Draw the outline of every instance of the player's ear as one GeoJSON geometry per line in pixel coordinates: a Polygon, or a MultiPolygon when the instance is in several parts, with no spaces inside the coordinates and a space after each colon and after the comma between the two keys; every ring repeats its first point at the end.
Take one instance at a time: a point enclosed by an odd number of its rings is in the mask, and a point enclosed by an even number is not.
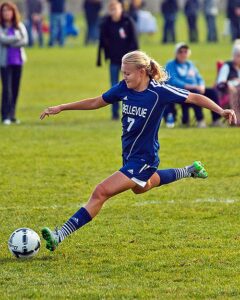
{"type": "Polygon", "coordinates": [[[140,68],[139,70],[141,75],[143,76],[146,75],[146,69],[144,68],[140,68]]]}

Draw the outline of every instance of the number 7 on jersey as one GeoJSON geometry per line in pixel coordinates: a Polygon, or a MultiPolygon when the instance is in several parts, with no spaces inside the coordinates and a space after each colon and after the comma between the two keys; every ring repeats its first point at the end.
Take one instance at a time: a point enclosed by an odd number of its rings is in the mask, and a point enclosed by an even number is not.
{"type": "Polygon", "coordinates": [[[127,120],[129,124],[129,125],[127,129],[128,133],[130,131],[135,121],[135,119],[130,117],[128,117],[128,120],[127,120]]]}

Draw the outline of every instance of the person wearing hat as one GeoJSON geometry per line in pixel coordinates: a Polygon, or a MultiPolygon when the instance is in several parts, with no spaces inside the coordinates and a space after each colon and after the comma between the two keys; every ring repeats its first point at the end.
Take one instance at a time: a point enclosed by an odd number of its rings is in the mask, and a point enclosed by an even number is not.
{"type": "Polygon", "coordinates": [[[229,103],[228,105],[235,110],[237,118],[237,126],[240,126],[240,40],[236,40],[233,46],[232,53],[232,60],[228,61],[225,62],[221,68],[218,75],[217,81],[217,85],[219,89],[222,94],[227,94],[229,98],[229,103]]]}
{"type": "MultiPolygon", "coordinates": [[[[212,88],[206,88],[204,80],[201,75],[199,71],[192,61],[188,60],[191,54],[191,51],[188,44],[182,42],[175,45],[175,58],[167,63],[166,69],[170,76],[168,83],[174,86],[179,88],[186,89],[192,92],[201,94],[206,96],[213,100],[215,103],[219,103],[217,92],[212,88]]],[[[206,127],[203,113],[202,108],[198,107],[195,105],[187,106],[184,104],[182,104],[182,124],[189,127],[189,107],[192,107],[194,109],[195,117],[197,121],[197,127],[202,128],[206,127]]],[[[212,113],[212,126],[221,126],[220,117],[217,113],[212,113]]]]}

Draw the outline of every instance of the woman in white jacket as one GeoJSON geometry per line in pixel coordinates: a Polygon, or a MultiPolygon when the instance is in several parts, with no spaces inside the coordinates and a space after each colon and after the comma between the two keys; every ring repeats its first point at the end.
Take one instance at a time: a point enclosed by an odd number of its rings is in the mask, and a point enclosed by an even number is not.
{"type": "Polygon", "coordinates": [[[25,51],[23,47],[28,44],[28,37],[26,29],[24,25],[20,21],[20,15],[16,5],[11,2],[3,2],[0,7],[0,66],[2,86],[2,103],[1,112],[2,120],[3,124],[8,125],[12,123],[19,123],[15,116],[16,106],[18,95],[22,71],[22,67],[26,59],[25,51]]]}

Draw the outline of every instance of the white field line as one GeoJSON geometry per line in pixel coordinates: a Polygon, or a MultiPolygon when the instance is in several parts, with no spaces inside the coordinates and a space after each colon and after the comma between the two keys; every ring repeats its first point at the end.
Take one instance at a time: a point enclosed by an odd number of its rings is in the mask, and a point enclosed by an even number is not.
{"type": "Polygon", "coordinates": [[[240,201],[236,199],[219,199],[211,198],[207,198],[205,199],[198,199],[187,201],[177,200],[179,201],[171,200],[165,200],[167,201],[159,200],[152,200],[140,202],[135,203],[134,206],[138,206],[155,205],[162,205],[169,204],[188,203],[217,203],[232,204],[240,201]]]}
{"type": "MultiPolygon", "coordinates": [[[[177,204],[186,203],[214,203],[233,204],[239,202],[240,202],[240,200],[234,199],[221,199],[211,198],[207,198],[205,199],[197,199],[188,201],[188,200],[185,201],[181,200],[175,201],[177,200],[158,200],[140,201],[133,204],[131,205],[138,207],[142,206],[155,205],[177,204]]],[[[4,207],[0,207],[0,212],[3,211],[8,211],[12,210],[19,211],[43,210],[56,210],[69,208],[70,209],[78,209],[84,204],[82,203],[67,203],[63,205],[36,206],[30,205],[19,205],[4,207]]],[[[116,203],[112,202],[111,205],[116,205],[119,203],[115,202],[116,203]]]]}

